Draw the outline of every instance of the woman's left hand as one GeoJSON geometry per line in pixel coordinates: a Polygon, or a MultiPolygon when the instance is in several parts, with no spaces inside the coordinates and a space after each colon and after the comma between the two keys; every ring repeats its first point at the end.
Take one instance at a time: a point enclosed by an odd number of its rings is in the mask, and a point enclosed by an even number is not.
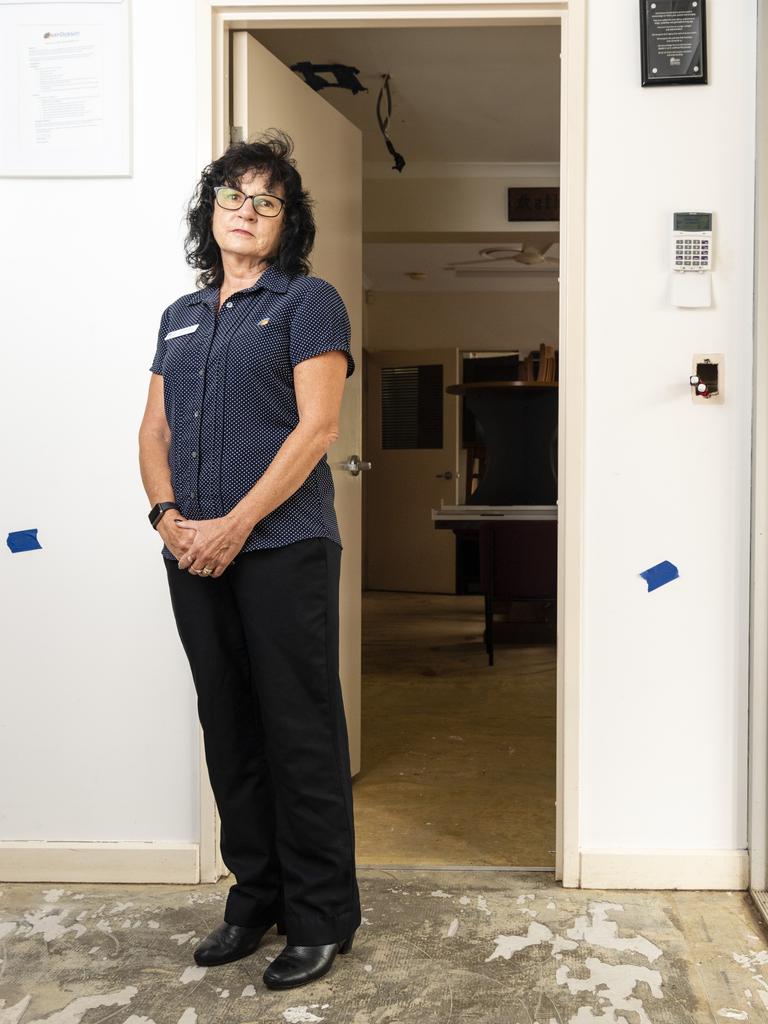
{"type": "Polygon", "coordinates": [[[253,527],[226,516],[203,520],[186,520],[178,523],[179,528],[193,529],[197,532],[192,545],[178,561],[178,568],[187,570],[193,574],[220,577],[241,549],[253,527]],[[201,573],[204,568],[214,569],[209,573],[201,573]]]}

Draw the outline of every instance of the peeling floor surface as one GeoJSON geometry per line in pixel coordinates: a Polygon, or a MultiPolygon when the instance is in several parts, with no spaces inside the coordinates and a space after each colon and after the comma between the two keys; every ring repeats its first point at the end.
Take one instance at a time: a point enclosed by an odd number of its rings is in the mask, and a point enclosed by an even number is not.
{"type": "Polygon", "coordinates": [[[736,1021],[768,1022],[768,940],[747,893],[563,890],[550,873],[358,868],[364,918],[350,954],[338,957],[327,977],[289,992],[271,992],[260,979],[265,966],[282,948],[283,940],[270,930],[255,954],[238,962],[214,968],[198,968],[191,957],[194,945],[220,922],[230,878],[204,886],[0,884],[0,1024],[270,1024],[589,1024],[677,1024],[736,1021]]]}

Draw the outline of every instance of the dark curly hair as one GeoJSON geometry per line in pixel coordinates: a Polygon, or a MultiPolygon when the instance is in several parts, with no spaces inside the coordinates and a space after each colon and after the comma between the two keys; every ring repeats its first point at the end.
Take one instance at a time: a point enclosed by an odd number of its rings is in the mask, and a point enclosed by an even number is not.
{"type": "Polygon", "coordinates": [[[292,156],[294,145],[292,139],[282,130],[271,128],[252,141],[232,143],[223,155],[205,167],[187,207],[186,216],[188,231],[184,245],[186,262],[198,270],[197,281],[199,285],[220,287],[225,277],[220,248],[213,235],[212,224],[215,196],[213,189],[219,185],[237,186],[238,179],[250,170],[267,174],[267,189],[272,190],[277,182],[284,186],[285,202],[279,249],[276,257],[267,260],[290,275],[311,273],[309,256],[314,243],[316,227],[312,209],[313,202],[308,192],[303,189],[301,177],[292,156]]]}

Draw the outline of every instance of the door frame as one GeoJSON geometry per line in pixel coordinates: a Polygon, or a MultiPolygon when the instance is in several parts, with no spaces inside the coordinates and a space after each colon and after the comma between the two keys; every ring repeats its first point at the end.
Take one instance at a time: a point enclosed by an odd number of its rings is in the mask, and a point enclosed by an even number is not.
{"type": "Polygon", "coordinates": [[[749,735],[748,814],[749,889],[753,893],[768,891],[768,444],[768,293],[757,285],[768,268],[768,88],[768,0],[758,0],[757,36],[756,131],[756,173],[753,388],[750,600],[749,735]]]}
{"type": "MultiPolygon", "coordinates": [[[[566,887],[579,887],[581,878],[579,823],[580,763],[580,708],[582,657],[584,488],[583,484],[585,391],[584,371],[586,119],[586,0],[506,0],[489,3],[478,0],[335,0],[281,0],[280,5],[264,0],[196,0],[196,55],[197,164],[202,168],[223,151],[228,141],[229,33],[236,29],[256,28],[521,26],[560,24],[561,32],[560,145],[560,244],[561,262],[559,300],[560,378],[558,422],[558,511],[556,838],[555,876],[566,887]]],[[[200,881],[215,881],[226,871],[218,849],[215,805],[207,774],[201,735],[200,740],[200,881]]]]}

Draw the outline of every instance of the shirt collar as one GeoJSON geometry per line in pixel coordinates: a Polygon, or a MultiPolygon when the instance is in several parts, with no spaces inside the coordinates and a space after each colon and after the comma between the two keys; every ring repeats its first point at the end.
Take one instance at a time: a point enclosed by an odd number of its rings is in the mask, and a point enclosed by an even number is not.
{"type": "MultiPolygon", "coordinates": [[[[250,294],[263,287],[277,293],[285,293],[292,279],[291,275],[287,274],[276,264],[271,264],[261,275],[254,285],[242,290],[237,294],[250,294]]],[[[209,303],[213,302],[219,290],[218,286],[211,285],[198,291],[189,298],[187,304],[191,305],[203,302],[209,303]]]]}

